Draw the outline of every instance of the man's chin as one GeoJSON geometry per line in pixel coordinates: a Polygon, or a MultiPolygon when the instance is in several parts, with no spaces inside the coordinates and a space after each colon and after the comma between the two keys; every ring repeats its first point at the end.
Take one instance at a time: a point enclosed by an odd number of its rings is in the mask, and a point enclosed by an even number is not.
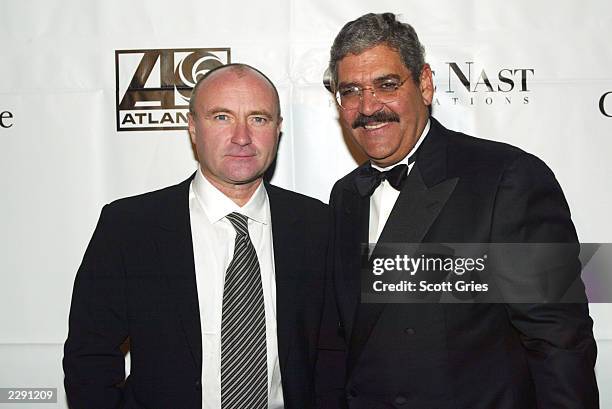
{"type": "Polygon", "coordinates": [[[365,155],[372,161],[376,163],[385,161],[389,159],[389,157],[393,155],[394,151],[389,148],[386,144],[371,144],[365,143],[367,144],[360,144],[365,155]]]}
{"type": "Polygon", "coordinates": [[[258,176],[258,177],[241,180],[236,180],[231,182],[237,186],[240,186],[253,184],[257,184],[261,182],[262,178],[262,176],[258,176]]]}
{"type": "Polygon", "coordinates": [[[228,187],[232,185],[238,187],[255,183],[260,182],[264,173],[259,168],[253,169],[242,166],[236,166],[234,167],[228,167],[224,169],[218,169],[218,171],[214,173],[205,171],[203,173],[205,177],[214,184],[219,184],[228,187]]]}
{"type": "Polygon", "coordinates": [[[263,172],[259,170],[255,171],[249,170],[251,171],[232,172],[227,175],[227,179],[232,183],[236,185],[246,185],[254,183],[261,181],[263,176],[263,172]]]}

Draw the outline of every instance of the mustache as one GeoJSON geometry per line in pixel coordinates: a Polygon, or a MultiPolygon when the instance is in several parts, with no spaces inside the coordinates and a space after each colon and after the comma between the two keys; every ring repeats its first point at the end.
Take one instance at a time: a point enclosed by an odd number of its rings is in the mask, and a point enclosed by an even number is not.
{"type": "Polygon", "coordinates": [[[356,118],[352,124],[352,128],[354,129],[365,126],[371,123],[378,122],[376,123],[393,122],[398,122],[400,121],[399,117],[396,113],[392,112],[379,111],[370,116],[365,115],[361,114],[356,118]]]}

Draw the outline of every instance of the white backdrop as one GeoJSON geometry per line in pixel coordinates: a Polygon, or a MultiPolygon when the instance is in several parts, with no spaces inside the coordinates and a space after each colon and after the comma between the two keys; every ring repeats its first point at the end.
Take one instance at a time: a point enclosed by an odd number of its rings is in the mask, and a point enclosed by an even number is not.
{"type": "MultiPolygon", "coordinates": [[[[344,23],[368,12],[394,11],[414,26],[427,50],[427,58],[435,72],[436,96],[433,114],[448,127],[485,138],[508,142],[540,156],[554,171],[567,196],[580,238],[582,242],[612,242],[610,161],[612,117],[612,93],[600,104],[600,97],[612,89],[612,51],[609,31],[612,24],[612,3],[606,0],[575,1],[435,1],[378,0],[376,8],[367,0],[264,0],[256,2],[73,0],[3,0],[0,9],[0,114],[0,169],[3,197],[1,202],[0,305],[0,387],[57,387],[60,393],[59,403],[39,406],[65,408],[61,366],[62,346],[67,333],[67,317],[74,276],[103,205],[117,198],[159,188],[185,179],[196,167],[186,130],[117,132],[115,50],[230,48],[232,62],[245,62],[260,68],[278,85],[285,122],[273,183],[326,201],[333,182],[355,167],[356,160],[341,133],[337,111],[322,83],[332,40],[344,23]],[[470,82],[467,88],[459,81],[460,73],[470,82]]],[[[609,304],[591,304],[599,350],[597,371],[603,408],[612,408],[612,324],[609,304]]],[[[157,66],[151,75],[151,82],[159,75],[157,66]]],[[[121,71],[130,76],[132,71],[124,66],[121,71]]]]}

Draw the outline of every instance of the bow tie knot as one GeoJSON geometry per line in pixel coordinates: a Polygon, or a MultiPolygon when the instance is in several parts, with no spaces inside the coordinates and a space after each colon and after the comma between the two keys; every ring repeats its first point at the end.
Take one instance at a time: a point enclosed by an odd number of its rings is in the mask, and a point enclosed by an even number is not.
{"type": "Polygon", "coordinates": [[[371,196],[376,189],[382,182],[383,180],[387,180],[392,187],[397,190],[401,190],[403,184],[407,176],[408,168],[407,164],[399,164],[390,169],[385,171],[381,171],[372,167],[371,165],[363,168],[357,175],[355,182],[357,190],[362,197],[371,196]]]}

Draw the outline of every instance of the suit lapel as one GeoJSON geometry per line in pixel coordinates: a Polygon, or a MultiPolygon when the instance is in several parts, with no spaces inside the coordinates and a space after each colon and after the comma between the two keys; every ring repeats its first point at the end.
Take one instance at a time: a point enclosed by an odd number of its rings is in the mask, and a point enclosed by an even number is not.
{"type": "Polygon", "coordinates": [[[300,230],[297,226],[298,217],[288,203],[284,203],[284,199],[281,191],[273,186],[266,184],[265,186],[269,197],[272,222],[273,244],[276,290],[277,337],[278,341],[279,360],[281,368],[286,368],[288,356],[293,340],[293,327],[296,313],[294,300],[296,295],[298,278],[294,276],[295,272],[294,266],[299,257],[300,246],[296,246],[295,232],[300,230]]]}
{"type": "Polygon", "coordinates": [[[196,369],[200,373],[202,368],[202,339],[199,307],[195,274],[195,270],[188,201],[189,188],[192,177],[177,186],[176,192],[167,195],[166,202],[162,204],[160,213],[160,222],[156,239],[171,300],[176,303],[177,316],[186,335],[189,347],[191,351],[196,369]]]}
{"type": "MultiPolygon", "coordinates": [[[[421,148],[416,161],[394,206],[378,241],[382,246],[386,243],[420,243],[425,236],[454,190],[459,179],[455,178],[446,179],[446,140],[439,134],[442,127],[432,118],[431,130],[421,148]],[[426,180],[433,182],[428,187],[426,180]],[[425,169],[425,179],[421,169],[425,169]]],[[[355,367],[375,325],[387,305],[383,303],[359,303],[355,316],[355,322],[351,334],[349,350],[347,371],[349,375],[355,367]]],[[[381,248],[377,244],[371,256],[375,257],[381,248]]],[[[359,271],[360,266],[356,269],[351,269],[352,272],[359,271]]],[[[360,292],[361,288],[351,290],[360,292]]],[[[365,219],[369,218],[369,209],[365,219]]]]}

